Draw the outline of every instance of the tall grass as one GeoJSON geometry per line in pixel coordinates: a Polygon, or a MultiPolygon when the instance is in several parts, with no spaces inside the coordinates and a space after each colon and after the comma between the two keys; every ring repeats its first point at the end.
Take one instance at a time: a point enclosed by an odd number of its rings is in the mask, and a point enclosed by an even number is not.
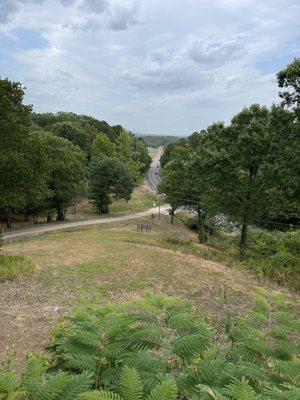
{"type": "Polygon", "coordinates": [[[23,256],[21,255],[14,255],[0,254],[0,282],[2,281],[11,280],[16,278],[20,276],[28,275],[32,273],[34,269],[34,264],[23,256]]]}

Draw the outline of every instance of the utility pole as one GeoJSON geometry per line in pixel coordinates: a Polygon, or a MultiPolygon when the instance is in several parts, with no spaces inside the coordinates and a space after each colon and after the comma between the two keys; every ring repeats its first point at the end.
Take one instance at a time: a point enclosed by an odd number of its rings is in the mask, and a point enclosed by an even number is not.
{"type": "Polygon", "coordinates": [[[160,195],[158,198],[158,204],[159,210],[158,217],[160,221],[160,215],[161,214],[160,210],[161,212],[160,207],[161,204],[160,199],[160,195]]]}

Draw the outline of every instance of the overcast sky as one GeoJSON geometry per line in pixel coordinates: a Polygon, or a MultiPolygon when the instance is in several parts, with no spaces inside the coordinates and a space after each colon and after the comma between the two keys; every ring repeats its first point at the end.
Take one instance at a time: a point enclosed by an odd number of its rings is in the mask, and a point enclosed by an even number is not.
{"type": "Polygon", "coordinates": [[[234,114],[255,102],[270,105],[278,100],[275,73],[300,54],[300,0],[0,0],[0,76],[22,82],[26,87],[26,102],[33,104],[35,111],[43,112],[70,111],[87,114],[106,120],[111,124],[121,124],[134,132],[145,133],[186,135],[204,128],[214,121],[229,121],[234,114]]]}

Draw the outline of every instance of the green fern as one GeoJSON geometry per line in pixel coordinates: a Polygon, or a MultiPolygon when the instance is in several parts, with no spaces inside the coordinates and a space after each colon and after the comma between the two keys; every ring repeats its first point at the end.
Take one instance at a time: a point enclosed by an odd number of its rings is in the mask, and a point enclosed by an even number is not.
{"type": "Polygon", "coordinates": [[[119,384],[119,391],[124,400],[141,400],[143,396],[143,388],[140,377],[135,368],[124,367],[122,370],[120,377],[119,384]]]}
{"type": "Polygon", "coordinates": [[[146,398],[146,400],[176,400],[178,391],[177,387],[174,381],[172,380],[166,380],[159,385],[153,389],[152,389],[150,393],[146,398]]]}
{"type": "Polygon", "coordinates": [[[86,400],[124,400],[119,395],[112,392],[104,391],[92,391],[94,392],[89,392],[81,394],[80,397],[81,399],[86,400]]]}
{"type": "Polygon", "coordinates": [[[246,379],[244,377],[240,380],[236,380],[238,379],[233,380],[230,384],[226,386],[226,394],[227,394],[233,398],[231,399],[238,400],[257,400],[257,394],[246,379]]]}
{"type": "Polygon", "coordinates": [[[206,350],[211,346],[211,342],[209,338],[200,334],[192,334],[190,335],[182,336],[175,340],[173,346],[173,352],[177,355],[183,359],[188,360],[194,357],[199,356],[206,350]]]}

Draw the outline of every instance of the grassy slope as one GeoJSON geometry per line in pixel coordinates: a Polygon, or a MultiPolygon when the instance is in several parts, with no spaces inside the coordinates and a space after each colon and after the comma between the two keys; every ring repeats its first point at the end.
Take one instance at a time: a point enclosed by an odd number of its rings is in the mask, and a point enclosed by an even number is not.
{"type": "Polygon", "coordinates": [[[271,284],[258,280],[246,272],[230,268],[218,263],[200,258],[202,252],[190,254],[173,244],[180,240],[194,239],[194,233],[186,229],[180,221],[176,221],[175,226],[169,225],[169,217],[162,217],[160,222],[156,217],[152,222],[152,235],[136,232],[136,222],[132,221],[117,225],[53,233],[29,239],[24,244],[16,243],[4,245],[3,252],[24,255],[37,265],[33,275],[14,282],[8,282],[0,284],[2,299],[0,310],[3,328],[0,333],[0,353],[4,354],[5,347],[10,345],[17,353],[18,360],[23,360],[27,351],[40,351],[49,338],[50,332],[58,318],[64,312],[70,310],[76,301],[81,298],[95,298],[101,301],[130,299],[139,297],[146,291],[169,294],[192,300],[196,306],[216,324],[221,324],[226,313],[240,314],[249,306],[249,293],[257,284],[270,286],[271,284]]]}

